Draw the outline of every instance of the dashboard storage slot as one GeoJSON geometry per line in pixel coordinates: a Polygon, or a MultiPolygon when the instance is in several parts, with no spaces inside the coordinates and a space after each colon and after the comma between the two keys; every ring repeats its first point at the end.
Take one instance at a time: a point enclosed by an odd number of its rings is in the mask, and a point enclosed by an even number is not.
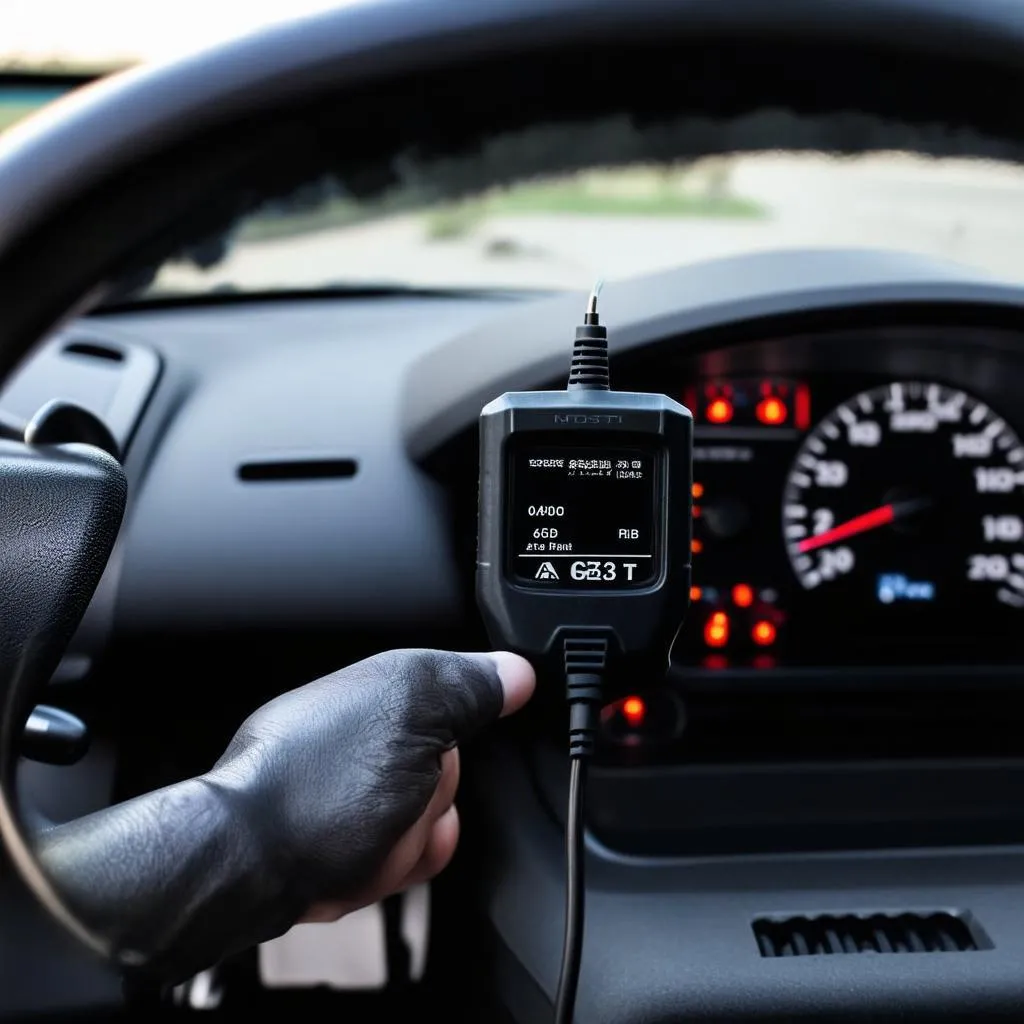
{"type": "Polygon", "coordinates": [[[935,911],[928,913],[913,912],[895,913],[890,912],[833,914],[779,918],[763,917],[753,921],[753,929],[761,956],[766,958],[865,953],[881,954],[963,952],[991,948],[992,944],[966,912],[935,911]]]}

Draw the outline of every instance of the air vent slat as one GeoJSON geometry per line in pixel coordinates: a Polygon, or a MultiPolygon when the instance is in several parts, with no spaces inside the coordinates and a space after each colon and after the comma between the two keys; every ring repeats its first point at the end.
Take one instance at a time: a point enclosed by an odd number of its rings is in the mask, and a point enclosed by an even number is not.
{"type": "Polygon", "coordinates": [[[941,911],[928,914],[908,913],[889,914],[883,913],[804,916],[777,919],[765,917],[754,920],[753,929],[761,956],[767,958],[845,954],[850,953],[897,954],[975,951],[991,947],[990,941],[973,921],[968,925],[968,914],[941,911]]]}

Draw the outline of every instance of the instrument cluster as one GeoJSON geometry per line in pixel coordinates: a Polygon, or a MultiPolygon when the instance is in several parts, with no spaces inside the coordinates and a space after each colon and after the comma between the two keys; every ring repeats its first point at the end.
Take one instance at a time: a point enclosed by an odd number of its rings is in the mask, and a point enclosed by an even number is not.
{"type": "Polygon", "coordinates": [[[1006,414],[952,381],[919,376],[891,379],[868,375],[822,373],[806,377],[759,375],[702,377],[685,388],[682,397],[695,416],[693,576],[690,617],[674,651],[677,663],[708,669],[846,665],[1000,665],[1021,661],[1024,620],[1024,442],[1006,414]]]}

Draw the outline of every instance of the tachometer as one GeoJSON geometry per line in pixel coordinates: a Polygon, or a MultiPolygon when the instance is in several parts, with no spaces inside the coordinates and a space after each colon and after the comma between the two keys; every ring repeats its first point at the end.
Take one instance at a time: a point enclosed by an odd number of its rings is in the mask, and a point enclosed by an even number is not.
{"type": "Polygon", "coordinates": [[[968,624],[993,600],[1007,609],[1024,609],[1024,443],[995,411],[966,392],[934,382],[896,382],[858,394],[835,409],[807,436],[794,461],[784,489],[783,516],[784,539],[795,575],[803,587],[857,598],[848,607],[854,617],[865,600],[877,609],[944,606],[943,620],[968,624]]]}

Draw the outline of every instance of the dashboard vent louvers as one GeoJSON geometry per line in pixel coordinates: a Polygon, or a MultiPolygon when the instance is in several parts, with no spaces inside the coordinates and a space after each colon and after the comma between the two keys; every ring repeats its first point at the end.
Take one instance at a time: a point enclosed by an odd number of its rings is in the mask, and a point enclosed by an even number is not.
{"type": "Polygon", "coordinates": [[[974,951],[992,946],[978,928],[969,926],[965,916],[948,912],[887,914],[886,913],[801,916],[782,919],[760,918],[754,921],[753,929],[761,955],[766,958],[863,953],[929,953],[974,951]]]}
{"type": "Polygon", "coordinates": [[[276,482],[353,478],[357,470],[357,462],[352,459],[342,458],[340,459],[300,459],[252,461],[239,465],[237,472],[240,479],[246,482],[276,482]]]}

